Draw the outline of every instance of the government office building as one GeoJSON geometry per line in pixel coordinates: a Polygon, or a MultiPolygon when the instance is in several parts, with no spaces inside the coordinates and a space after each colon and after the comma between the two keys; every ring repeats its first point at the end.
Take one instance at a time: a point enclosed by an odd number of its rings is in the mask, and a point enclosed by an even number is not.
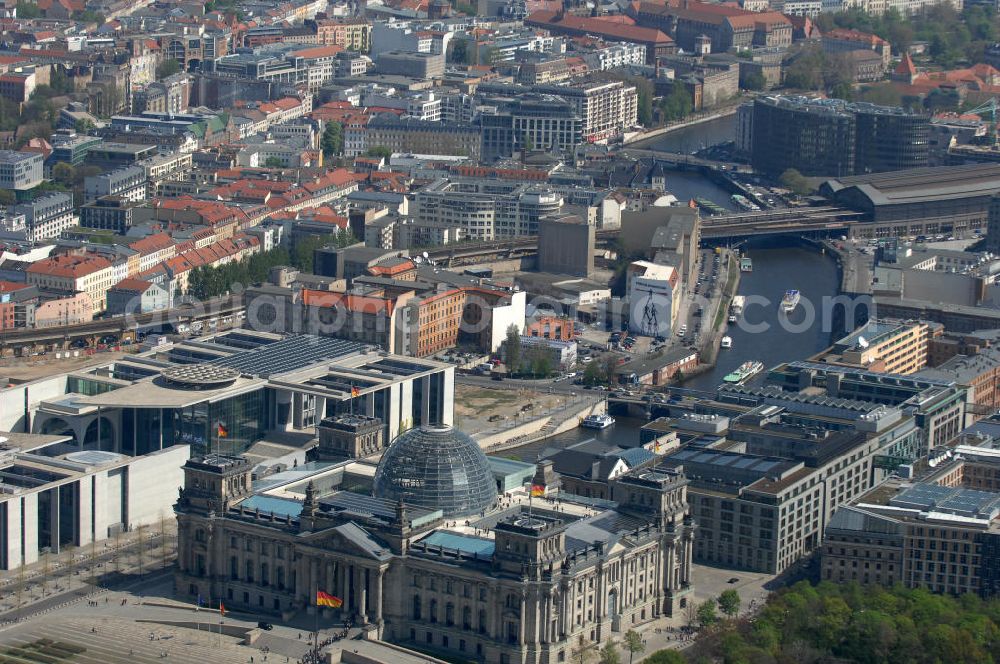
{"type": "Polygon", "coordinates": [[[350,412],[380,417],[386,438],[392,438],[403,429],[429,422],[452,423],[453,414],[454,367],[436,361],[391,355],[366,344],[312,335],[289,336],[240,329],[169,344],[104,365],[47,378],[0,390],[0,430],[66,436],[82,449],[97,449],[139,456],[177,444],[191,445],[192,454],[220,453],[240,455],[271,436],[299,434],[312,436],[315,425],[328,415],[350,412]]]}
{"type": "Polygon", "coordinates": [[[408,430],[385,449],[376,417],[365,422],[353,416],[327,419],[322,425],[318,455],[329,461],[281,475],[286,479],[253,482],[250,463],[237,456],[213,455],[193,458],[185,465],[185,486],[177,506],[180,554],[175,579],[176,593],[191,598],[201,597],[233,608],[290,617],[301,610],[316,616],[320,626],[340,625],[348,619],[377,638],[451,657],[496,664],[567,662],[580,641],[595,643],[659,617],[677,615],[689,602],[694,525],[687,510],[685,477],[679,470],[637,470],[613,480],[614,504],[600,505],[560,492],[555,474],[540,472],[533,481],[561,502],[527,497],[522,488],[506,493],[502,502],[487,458],[473,439],[449,426],[432,424],[408,430]],[[318,591],[334,595],[344,603],[334,610],[315,606],[318,591]]]}

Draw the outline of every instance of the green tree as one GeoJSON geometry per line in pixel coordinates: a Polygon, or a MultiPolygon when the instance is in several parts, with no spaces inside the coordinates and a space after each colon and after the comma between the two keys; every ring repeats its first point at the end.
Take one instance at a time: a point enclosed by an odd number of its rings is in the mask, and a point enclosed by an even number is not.
{"type": "Polygon", "coordinates": [[[849,83],[843,82],[839,82],[831,88],[830,97],[850,101],[854,99],[854,87],[849,83]]]}
{"type": "Polygon", "coordinates": [[[469,59],[469,41],[465,39],[455,39],[453,43],[451,54],[451,61],[458,64],[470,64],[469,59]]]}
{"type": "Polygon", "coordinates": [[[637,118],[640,125],[647,128],[653,126],[653,104],[654,90],[653,83],[648,79],[644,77],[630,77],[628,81],[636,87],[637,93],[637,118]]]}
{"type": "Polygon", "coordinates": [[[655,652],[643,660],[643,664],[687,664],[687,660],[681,654],[674,650],[665,649],[655,652]]]}
{"type": "Polygon", "coordinates": [[[281,158],[272,156],[273,157],[268,157],[265,161],[264,167],[268,169],[278,169],[284,167],[284,162],[281,158]]]}
{"type": "Polygon", "coordinates": [[[68,94],[74,91],[73,81],[61,66],[53,65],[51,69],[49,86],[55,94],[68,94]]]}
{"type": "Polygon", "coordinates": [[[789,168],[782,173],[779,179],[783,187],[798,195],[807,195],[812,193],[812,188],[808,181],[797,169],[789,168]]]}
{"type": "Polygon", "coordinates": [[[603,377],[602,375],[603,382],[609,385],[615,385],[615,373],[619,364],[616,356],[609,354],[604,357],[602,369],[603,377]]]}
{"type": "Polygon", "coordinates": [[[166,59],[159,64],[156,69],[156,79],[161,80],[178,73],[182,70],[180,64],[176,59],[166,59]]]}
{"type": "Polygon", "coordinates": [[[721,612],[730,618],[734,617],[739,613],[741,602],[740,596],[736,590],[732,589],[727,589],[720,594],[718,598],[718,605],[721,612]]]}
{"type": "Polygon", "coordinates": [[[691,95],[683,83],[676,81],[672,87],[669,94],[664,97],[660,104],[660,108],[662,116],[666,121],[677,120],[681,120],[691,113],[693,109],[693,103],[691,95]]]}
{"type": "Polygon", "coordinates": [[[84,135],[89,133],[94,128],[94,124],[89,119],[81,118],[76,120],[74,126],[74,130],[79,134],[84,135]]]}
{"type": "Polygon", "coordinates": [[[325,157],[329,157],[342,154],[343,148],[343,124],[333,121],[328,121],[324,129],[324,133],[321,142],[321,148],[325,157]]]}
{"type": "Polygon", "coordinates": [[[0,205],[11,205],[15,203],[16,197],[13,191],[5,189],[0,189],[0,205]]]}
{"type": "Polygon", "coordinates": [[[507,328],[504,345],[506,365],[509,373],[512,374],[519,372],[522,363],[521,342],[521,330],[517,325],[513,324],[507,328]]]}
{"type": "Polygon", "coordinates": [[[616,644],[613,640],[608,640],[600,650],[599,653],[599,660],[600,664],[621,664],[621,659],[617,649],[616,644]]]}
{"type": "Polygon", "coordinates": [[[817,47],[810,47],[795,52],[785,61],[784,70],[784,85],[789,88],[805,90],[818,90],[822,88],[823,82],[824,54],[817,47]]]}
{"type": "Polygon", "coordinates": [[[711,625],[718,621],[718,617],[716,611],[716,602],[712,599],[708,599],[699,606],[697,612],[697,620],[704,628],[711,625]]]}
{"type": "Polygon", "coordinates": [[[39,18],[43,15],[37,4],[28,0],[18,0],[16,4],[16,13],[18,18],[25,19],[30,19],[39,18]]]}
{"type": "Polygon", "coordinates": [[[890,82],[882,82],[869,85],[863,86],[856,95],[857,100],[885,106],[898,106],[903,105],[902,96],[897,87],[890,82]]]}
{"type": "Polygon", "coordinates": [[[634,655],[637,653],[642,653],[645,649],[645,644],[640,634],[633,630],[628,630],[623,636],[623,644],[629,655],[629,664],[632,664],[634,655]]]}
{"type": "Polygon", "coordinates": [[[598,362],[593,362],[593,361],[585,365],[582,378],[584,385],[591,386],[597,385],[604,382],[605,376],[602,368],[598,362]]]}
{"type": "Polygon", "coordinates": [[[767,86],[767,81],[762,72],[756,71],[752,71],[744,77],[744,82],[743,87],[748,90],[755,91],[763,91],[767,86]]]}
{"type": "Polygon", "coordinates": [[[75,181],[75,169],[71,164],[64,162],[58,162],[51,169],[52,179],[61,184],[68,187],[73,185],[75,181]]]}
{"type": "Polygon", "coordinates": [[[392,152],[388,147],[382,146],[375,146],[368,149],[365,154],[369,157],[378,157],[383,159],[387,159],[391,156],[392,152]]]}
{"type": "Polygon", "coordinates": [[[74,20],[86,23],[94,23],[98,25],[102,25],[106,22],[106,18],[102,13],[90,10],[73,11],[72,17],[74,20]]]}

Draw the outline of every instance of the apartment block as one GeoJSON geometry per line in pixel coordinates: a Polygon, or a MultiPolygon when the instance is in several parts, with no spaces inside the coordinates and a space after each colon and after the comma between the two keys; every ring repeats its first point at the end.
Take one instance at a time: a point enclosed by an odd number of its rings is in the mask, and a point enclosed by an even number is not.
{"type": "Polygon", "coordinates": [[[813,358],[817,362],[853,367],[869,371],[899,374],[912,374],[928,365],[930,340],[941,333],[943,328],[940,324],[923,321],[905,321],[884,319],[870,321],[813,358]]]}
{"type": "Polygon", "coordinates": [[[91,298],[96,312],[105,310],[107,292],[114,284],[114,270],[112,264],[105,258],[87,255],[61,255],[34,262],[26,272],[27,283],[45,288],[71,292],[84,292],[91,298]]]}
{"type": "Polygon", "coordinates": [[[86,177],[84,181],[84,193],[86,201],[92,201],[103,196],[116,196],[126,201],[142,201],[147,198],[148,182],[147,174],[141,165],[136,164],[120,167],[110,171],[86,177]]]}
{"type": "Polygon", "coordinates": [[[0,188],[12,191],[25,191],[33,188],[41,184],[43,177],[43,158],[41,154],[26,152],[17,152],[9,150],[0,150],[0,188]]]}
{"type": "Polygon", "coordinates": [[[15,215],[24,215],[27,240],[35,242],[57,237],[66,229],[76,225],[78,221],[74,211],[72,194],[60,192],[53,192],[37,198],[32,201],[16,204],[13,209],[15,215]]]}

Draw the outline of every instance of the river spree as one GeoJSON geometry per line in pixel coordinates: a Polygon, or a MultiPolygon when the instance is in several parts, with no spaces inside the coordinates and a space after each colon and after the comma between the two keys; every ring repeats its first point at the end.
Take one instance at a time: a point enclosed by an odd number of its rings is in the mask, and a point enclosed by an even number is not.
{"type": "Polygon", "coordinates": [[[675,130],[649,141],[641,141],[635,146],[650,149],[655,149],[670,152],[688,154],[717,144],[735,140],[736,130],[736,114],[729,115],[675,130]]]}
{"type": "MultiPolygon", "coordinates": [[[[684,388],[712,391],[723,382],[721,378],[747,360],[760,360],[766,369],[751,382],[763,382],[767,369],[784,362],[804,359],[829,346],[833,335],[830,321],[823,321],[820,315],[823,298],[838,294],[839,277],[835,261],[815,249],[761,242],[745,248],[753,263],[753,272],[741,274],[739,294],[749,297],[755,296],[754,303],[747,307],[743,324],[732,324],[727,333],[734,341],[731,349],[721,350],[715,368],[685,382],[684,388]],[[789,325],[781,325],[778,312],[783,295],[789,288],[801,291],[801,304],[788,318],[789,325]],[[810,325],[803,325],[812,306],[817,311],[816,320],[810,325]],[[753,331],[762,324],[768,325],[767,331],[753,331]]],[[[545,448],[563,448],[593,438],[609,443],[634,445],[638,441],[639,429],[645,422],[639,419],[618,417],[614,426],[598,431],[580,428],[504,452],[533,463],[545,448]]]]}
{"type": "MultiPolygon", "coordinates": [[[[732,349],[721,349],[714,370],[685,381],[684,387],[707,390],[713,389],[722,382],[722,378],[746,360],[760,360],[767,369],[783,362],[804,359],[829,346],[833,333],[831,320],[822,321],[823,298],[836,295],[839,287],[839,277],[835,261],[830,257],[810,248],[761,244],[749,246],[747,252],[753,262],[753,272],[742,273],[738,293],[747,297],[758,296],[746,307],[743,323],[730,325],[726,334],[732,338],[732,349]],[[801,291],[801,305],[787,317],[788,324],[783,325],[779,318],[780,301],[789,288],[801,291]],[[805,324],[814,307],[816,316],[811,324],[805,324]],[[763,324],[767,326],[767,331],[754,331],[763,324]]],[[[763,372],[756,380],[763,380],[763,372]]]]}

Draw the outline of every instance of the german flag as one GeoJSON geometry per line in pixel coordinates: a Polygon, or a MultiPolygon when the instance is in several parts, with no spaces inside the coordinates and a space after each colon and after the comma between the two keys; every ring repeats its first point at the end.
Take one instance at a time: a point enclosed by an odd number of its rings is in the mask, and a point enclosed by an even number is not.
{"type": "Polygon", "coordinates": [[[222,422],[219,422],[217,426],[217,438],[224,438],[228,436],[228,430],[222,422]]]}
{"type": "Polygon", "coordinates": [[[351,390],[351,394],[352,398],[356,398],[356,397],[360,396],[360,391],[358,387],[356,386],[352,386],[351,390]]]}
{"type": "Polygon", "coordinates": [[[219,611],[221,616],[224,617],[226,611],[223,603],[220,599],[219,607],[219,611]]]}
{"type": "Polygon", "coordinates": [[[539,497],[544,496],[545,492],[545,487],[542,485],[532,485],[530,491],[530,495],[533,497],[539,497]]]}
{"type": "Polygon", "coordinates": [[[334,608],[340,608],[344,602],[341,599],[337,597],[320,590],[316,595],[316,606],[324,606],[334,608]]]}

